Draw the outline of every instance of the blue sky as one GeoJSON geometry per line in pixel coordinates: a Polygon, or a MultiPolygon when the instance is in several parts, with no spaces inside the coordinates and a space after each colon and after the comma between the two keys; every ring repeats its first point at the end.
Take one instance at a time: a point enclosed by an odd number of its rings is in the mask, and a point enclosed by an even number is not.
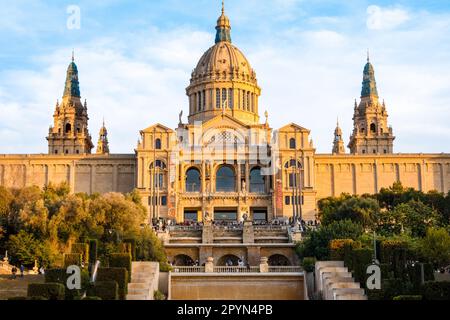
{"type": "MultiPolygon", "coordinates": [[[[270,126],[277,128],[293,121],[310,130],[318,153],[330,153],[336,117],[339,117],[346,144],[351,133],[354,99],[359,97],[366,51],[369,47],[381,98],[385,99],[396,139],[395,152],[450,152],[450,1],[278,0],[226,0],[226,11],[231,20],[233,41],[246,55],[256,72],[263,91],[260,101],[261,115],[268,109],[270,126]]],[[[62,95],[66,68],[73,48],[80,74],[81,94],[88,102],[91,135],[96,142],[102,118],[106,118],[112,153],[133,153],[139,130],[157,122],[173,127],[177,126],[179,109],[189,110],[185,90],[192,70],[203,53],[213,44],[216,20],[220,13],[220,0],[84,1],[0,0],[0,153],[47,153],[46,137],[56,102],[62,95]],[[81,11],[81,29],[73,30],[67,29],[68,5],[78,5],[81,11]]]]}

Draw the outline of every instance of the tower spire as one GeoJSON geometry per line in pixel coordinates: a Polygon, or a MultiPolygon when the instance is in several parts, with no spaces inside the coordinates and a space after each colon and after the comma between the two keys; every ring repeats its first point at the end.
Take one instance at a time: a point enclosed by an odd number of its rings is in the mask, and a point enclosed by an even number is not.
{"type": "Polygon", "coordinates": [[[363,79],[361,97],[373,97],[378,98],[377,84],[376,84],[374,67],[373,66],[370,61],[369,51],[367,54],[367,63],[364,68],[363,75],[363,79]]]}
{"type": "Polygon", "coordinates": [[[74,49],[72,49],[72,62],[74,62],[74,49]]]}

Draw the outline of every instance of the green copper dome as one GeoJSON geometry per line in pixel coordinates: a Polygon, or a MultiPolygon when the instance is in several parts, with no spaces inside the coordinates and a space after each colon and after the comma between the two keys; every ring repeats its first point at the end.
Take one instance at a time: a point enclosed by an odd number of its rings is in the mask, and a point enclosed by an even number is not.
{"type": "Polygon", "coordinates": [[[69,96],[76,97],[80,98],[80,93],[78,77],[78,70],[76,64],[72,61],[69,65],[67,71],[66,80],[65,84],[64,97],[69,96]]]}
{"type": "Polygon", "coordinates": [[[375,74],[373,65],[372,65],[369,60],[365,66],[363,74],[363,79],[361,97],[374,96],[378,97],[377,87],[375,78],[375,74]]]}

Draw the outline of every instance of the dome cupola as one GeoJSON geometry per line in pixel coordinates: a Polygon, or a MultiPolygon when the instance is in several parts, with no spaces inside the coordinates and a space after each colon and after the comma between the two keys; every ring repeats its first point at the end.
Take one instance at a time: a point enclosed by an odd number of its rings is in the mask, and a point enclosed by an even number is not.
{"type": "Polygon", "coordinates": [[[229,18],[225,14],[224,4],[222,2],[222,14],[217,20],[215,44],[204,53],[192,73],[189,87],[187,89],[187,93],[190,107],[189,114],[189,124],[198,121],[206,121],[220,114],[227,113],[245,123],[254,124],[259,124],[258,105],[258,100],[261,90],[258,86],[256,75],[245,55],[235,46],[231,42],[231,26],[229,18]]]}

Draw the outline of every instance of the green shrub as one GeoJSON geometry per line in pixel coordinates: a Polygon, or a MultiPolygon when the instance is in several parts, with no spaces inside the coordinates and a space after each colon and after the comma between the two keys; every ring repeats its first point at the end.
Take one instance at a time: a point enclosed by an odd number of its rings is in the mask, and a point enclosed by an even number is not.
{"type": "Polygon", "coordinates": [[[303,268],[306,272],[314,272],[315,268],[316,259],[313,257],[305,257],[303,260],[302,264],[303,268]]]}
{"type": "Polygon", "coordinates": [[[343,260],[345,265],[350,269],[353,269],[353,260],[352,256],[353,254],[353,250],[356,249],[361,248],[361,244],[359,241],[355,241],[351,239],[336,239],[330,241],[330,259],[333,260],[339,260],[339,261],[343,260]]]}
{"type": "Polygon", "coordinates": [[[131,263],[132,265],[131,257],[130,253],[114,253],[116,254],[111,254],[109,257],[109,267],[114,268],[123,268],[127,269],[129,275],[130,273],[131,275],[131,263]]]}
{"type": "Polygon", "coordinates": [[[81,256],[83,263],[87,266],[89,263],[89,244],[83,243],[74,243],[71,248],[71,253],[74,254],[81,254],[81,256]]]}
{"type": "Polygon", "coordinates": [[[393,300],[397,301],[412,300],[422,300],[422,296],[420,295],[401,295],[393,298],[393,300]]]}
{"type": "Polygon", "coordinates": [[[88,294],[92,297],[97,297],[101,300],[118,300],[119,298],[119,286],[117,282],[115,281],[96,281],[93,287],[92,287],[88,290],[88,294]]]}
{"type": "Polygon", "coordinates": [[[421,289],[421,291],[424,297],[424,300],[445,300],[449,301],[450,299],[450,281],[437,282],[433,281],[434,282],[428,282],[423,285],[421,289]]]}
{"type": "Polygon", "coordinates": [[[391,266],[391,270],[396,278],[400,278],[404,276],[406,268],[407,252],[408,248],[406,243],[404,241],[392,240],[386,240],[381,242],[380,251],[380,258],[382,263],[385,263],[391,266]]]}
{"type": "Polygon", "coordinates": [[[26,300],[29,298],[27,297],[11,297],[6,300],[16,301],[20,300],[23,301],[21,300],[26,300]]]}
{"type": "Polygon", "coordinates": [[[88,287],[90,283],[90,278],[89,273],[85,270],[81,270],[81,284],[82,290],[70,290],[67,286],[67,278],[71,275],[66,273],[66,269],[48,269],[45,274],[45,283],[58,283],[62,284],[65,288],[65,300],[75,300],[83,295],[83,293],[88,287]]]}
{"type": "Polygon", "coordinates": [[[72,265],[82,266],[82,255],[78,253],[71,253],[69,254],[64,254],[64,267],[66,268],[72,265]]]}
{"type": "Polygon", "coordinates": [[[28,288],[27,295],[29,297],[45,297],[51,300],[64,300],[65,296],[65,288],[62,284],[58,283],[46,283],[42,284],[38,283],[28,284],[28,288]]]}
{"type": "Polygon", "coordinates": [[[161,292],[158,290],[154,292],[154,300],[166,300],[166,296],[161,292]]]}
{"type": "MultiPolygon", "coordinates": [[[[407,274],[408,272],[409,279],[415,288],[420,288],[422,284],[421,281],[421,265],[418,263],[413,266],[409,265],[407,269],[407,274]]],[[[433,264],[424,264],[424,281],[426,282],[430,281],[434,281],[434,269],[432,265],[433,264]]]]}
{"type": "Polygon", "coordinates": [[[119,298],[124,301],[126,298],[128,282],[128,273],[127,269],[123,268],[113,268],[99,268],[96,281],[116,281],[118,285],[119,289],[119,298]]]}
{"type": "Polygon", "coordinates": [[[91,264],[95,264],[96,260],[97,262],[98,246],[98,241],[95,239],[90,239],[89,242],[89,260],[91,264]]]}

